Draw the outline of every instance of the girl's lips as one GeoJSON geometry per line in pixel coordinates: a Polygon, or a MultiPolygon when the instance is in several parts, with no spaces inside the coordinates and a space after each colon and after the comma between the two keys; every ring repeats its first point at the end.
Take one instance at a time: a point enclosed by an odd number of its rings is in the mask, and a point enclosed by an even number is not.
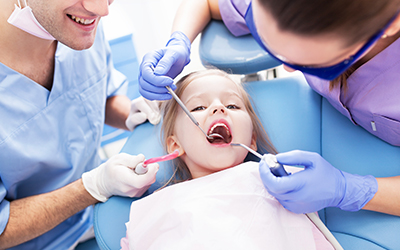
{"type": "Polygon", "coordinates": [[[210,127],[207,134],[213,138],[211,139],[206,139],[208,140],[210,144],[217,145],[229,145],[229,144],[232,140],[232,136],[231,131],[229,125],[227,121],[223,119],[220,119],[213,122],[210,127]]]}
{"type": "Polygon", "coordinates": [[[216,121],[212,122],[208,130],[208,134],[210,133],[212,128],[213,128],[213,126],[220,123],[226,125],[229,131],[230,134],[231,132],[231,131],[230,127],[228,123],[225,119],[217,119],[219,120],[214,120],[216,121]]]}

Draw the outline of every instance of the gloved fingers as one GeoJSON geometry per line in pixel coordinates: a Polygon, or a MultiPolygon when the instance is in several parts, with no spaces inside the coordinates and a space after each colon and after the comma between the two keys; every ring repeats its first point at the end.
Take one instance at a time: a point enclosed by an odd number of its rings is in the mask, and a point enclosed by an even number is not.
{"type": "Polygon", "coordinates": [[[287,176],[281,177],[277,177],[272,174],[266,162],[264,161],[260,161],[259,166],[259,168],[260,176],[265,187],[268,191],[276,197],[299,189],[302,185],[302,183],[301,178],[293,178],[300,174],[301,173],[297,173],[287,176]]]}
{"type": "Polygon", "coordinates": [[[113,160],[115,164],[125,166],[131,169],[134,169],[137,165],[145,160],[144,154],[132,155],[124,153],[120,153],[120,154],[114,156],[109,160],[113,160]]]}
{"type": "MultiPolygon", "coordinates": [[[[173,84],[173,79],[167,76],[154,74],[155,67],[156,67],[159,61],[163,58],[165,51],[166,50],[155,50],[157,51],[150,52],[145,55],[142,62],[140,66],[139,82],[141,85],[146,83],[150,85],[157,86],[162,86],[164,87],[173,84]],[[140,81],[140,78],[144,79],[142,80],[144,81],[140,81]]],[[[147,87],[143,89],[147,90],[147,87]]]]}
{"type": "Polygon", "coordinates": [[[144,97],[149,100],[168,100],[172,98],[171,94],[168,93],[166,88],[165,87],[165,92],[161,93],[156,93],[148,91],[143,88],[142,89],[142,85],[139,85],[139,93],[144,97]]]}
{"type": "Polygon", "coordinates": [[[131,106],[131,115],[133,111],[134,113],[139,112],[144,113],[147,117],[148,120],[154,125],[158,124],[161,119],[161,116],[159,108],[157,103],[155,102],[150,101],[142,97],[139,97],[132,101],[131,106]]]}
{"type": "Polygon", "coordinates": [[[297,150],[277,154],[276,157],[277,161],[282,164],[287,165],[301,165],[307,167],[313,166],[316,156],[320,156],[317,153],[305,151],[297,150]]]}
{"type": "MultiPolygon", "coordinates": [[[[140,175],[136,174],[133,170],[128,168],[120,169],[120,176],[119,180],[126,185],[127,185],[126,189],[130,189],[133,187],[137,189],[139,189],[150,185],[155,182],[156,178],[156,174],[159,168],[159,166],[157,163],[153,163],[148,165],[148,172],[144,174],[140,175]]],[[[127,193],[127,190],[123,191],[127,193]]]]}
{"type": "Polygon", "coordinates": [[[148,184],[146,185],[150,185],[153,184],[156,180],[156,175],[159,169],[159,164],[157,163],[154,163],[147,165],[148,171],[146,174],[142,175],[144,179],[145,179],[148,184]]]}
{"type": "Polygon", "coordinates": [[[157,101],[151,101],[147,99],[145,99],[145,103],[146,102],[148,106],[151,110],[152,111],[150,115],[148,113],[148,119],[150,123],[154,125],[158,124],[161,120],[161,112],[159,106],[159,102],[157,101]]]}
{"type": "Polygon", "coordinates": [[[164,51],[165,51],[165,53],[161,59],[160,59],[155,68],[154,73],[157,75],[165,75],[169,72],[171,68],[176,62],[179,56],[174,50],[166,48],[164,51]]]}
{"type": "Polygon", "coordinates": [[[133,131],[136,126],[145,122],[148,118],[147,114],[140,112],[135,112],[137,113],[130,114],[125,122],[125,124],[128,129],[128,130],[133,131]]]}
{"type": "MultiPolygon", "coordinates": [[[[144,79],[141,75],[139,78],[139,85],[142,90],[146,92],[157,94],[168,94],[168,92],[167,88],[164,87],[168,85],[169,84],[161,84],[161,85],[156,82],[150,80],[149,82],[148,79],[144,79]]],[[[146,98],[150,100],[150,99],[145,96],[144,97],[146,98]]],[[[174,84],[171,84],[171,86],[174,86],[174,84]]]]}
{"type": "Polygon", "coordinates": [[[139,77],[139,82],[142,87],[146,90],[152,92],[161,93],[166,92],[165,86],[171,86],[173,83],[173,79],[167,76],[159,75],[155,75],[153,69],[151,69],[150,64],[148,67],[144,67],[139,77]]]}
{"type": "Polygon", "coordinates": [[[294,213],[299,214],[307,213],[312,212],[316,212],[311,210],[304,207],[300,205],[298,204],[300,203],[289,201],[291,200],[279,200],[280,204],[286,209],[294,213]]]}

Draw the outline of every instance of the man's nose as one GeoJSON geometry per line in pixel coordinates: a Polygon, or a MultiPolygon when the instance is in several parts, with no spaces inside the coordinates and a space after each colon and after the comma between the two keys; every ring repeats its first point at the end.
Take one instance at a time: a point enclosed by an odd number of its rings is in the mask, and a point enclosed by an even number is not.
{"type": "Polygon", "coordinates": [[[83,0],[83,7],[88,11],[96,15],[101,17],[106,16],[109,14],[109,4],[111,4],[112,0],[83,0]]]}

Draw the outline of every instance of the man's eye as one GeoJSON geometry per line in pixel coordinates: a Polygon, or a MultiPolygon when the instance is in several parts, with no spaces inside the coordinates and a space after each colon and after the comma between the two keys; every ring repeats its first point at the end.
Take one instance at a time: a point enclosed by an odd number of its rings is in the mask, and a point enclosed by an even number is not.
{"type": "Polygon", "coordinates": [[[226,108],[229,109],[240,109],[240,107],[234,104],[229,104],[231,105],[227,105],[226,108]]]}
{"type": "Polygon", "coordinates": [[[207,109],[203,106],[199,106],[191,110],[191,112],[203,110],[207,109]]]}

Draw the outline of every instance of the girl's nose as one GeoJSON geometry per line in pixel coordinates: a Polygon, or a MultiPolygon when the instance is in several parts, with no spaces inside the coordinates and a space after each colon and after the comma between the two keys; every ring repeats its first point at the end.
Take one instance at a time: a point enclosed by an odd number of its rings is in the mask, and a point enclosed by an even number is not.
{"type": "Polygon", "coordinates": [[[113,1],[107,0],[83,0],[83,7],[88,11],[96,15],[101,17],[106,16],[109,14],[109,4],[113,1]]]}
{"type": "Polygon", "coordinates": [[[216,105],[215,106],[212,110],[213,110],[212,114],[216,114],[220,113],[224,114],[226,112],[225,107],[224,105],[220,104],[216,105]]]}

